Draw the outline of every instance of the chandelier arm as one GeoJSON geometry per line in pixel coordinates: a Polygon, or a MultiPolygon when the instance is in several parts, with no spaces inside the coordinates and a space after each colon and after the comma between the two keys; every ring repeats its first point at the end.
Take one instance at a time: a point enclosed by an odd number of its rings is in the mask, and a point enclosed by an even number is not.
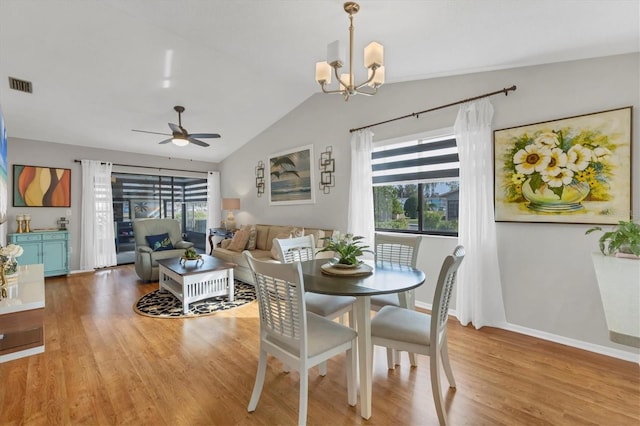
{"type": "Polygon", "coordinates": [[[356,91],[371,82],[374,78],[376,73],[377,67],[372,67],[372,73],[368,80],[357,86],[355,88],[356,91]]]}
{"type": "Polygon", "coordinates": [[[377,94],[377,88],[375,88],[373,92],[369,92],[361,90],[356,89],[356,93],[359,94],[367,96],[372,96],[376,94],[377,94]]]}
{"type": "MultiPolygon", "coordinates": [[[[346,84],[343,82],[338,74],[338,67],[334,67],[334,74],[336,78],[336,80],[346,89],[343,89],[349,91],[350,85],[348,84],[346,84]]],[[[338,89],[338,91],[343,91],[339,89],[338,89]]]]}
{"type": "Polygon", "coordinates": [[[328,94],[341,94],[345,91],[337,89],[335,90],[326,90],[326,84],[321,84],[321,86],[323,93],[328,94]]]}

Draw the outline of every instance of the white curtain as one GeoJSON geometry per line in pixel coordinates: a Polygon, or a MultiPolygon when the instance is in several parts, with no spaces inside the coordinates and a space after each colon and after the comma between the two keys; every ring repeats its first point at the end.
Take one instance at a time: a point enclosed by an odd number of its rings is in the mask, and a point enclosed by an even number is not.
{"type": "Polygon", "coordinates": [[[80,269],[85,270],[113,266],[117,264],[114,233],[113,201],[112,197],[111,176],[112,164],[89,160],[82,160],[82,197],[80,269]]]}
{"type": "Polygon", "coordinates": [[[371,156],[373,148],[373,133],[367,129],[352,132],[351,143],[351,171],[348,216],[348,225],[347,232],[364,237],[367,244],[372,247],[374,243],[374,235],[375,229],[373,200],[372,179],[371,156]]]}
{"type": "Polygon", "coordinates": [[[506,322],[497,252],[496,230],[494,218],[493,191],[493,167],[491,123],[493,115],[493,107],[488,99],[484,98],[475,102],[462,104],[454,128],[459,151],[460,164],[459,241],[466,249],[466,254],[458,277],[456,307],[459,321],[464,325],[472,323],[475,328],[485,326],[503,326],[506,322]]]}
{"type": "MultiPolygon", "coordinates": [[[[210,228],[219,228],[221,219],[221,208],[220,185],[220,173],[216,171],[208,172],[207,185],[207,226],[206,233],[208,238],[210,228]]],[[[207,238],[207,245],[208,249],[207,253],[210,253],[212,249],[207,238]]]]}

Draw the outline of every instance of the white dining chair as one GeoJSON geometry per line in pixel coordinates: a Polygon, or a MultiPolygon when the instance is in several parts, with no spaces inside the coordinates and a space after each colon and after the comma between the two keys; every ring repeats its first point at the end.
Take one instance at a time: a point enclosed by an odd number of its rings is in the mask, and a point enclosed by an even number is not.
{"type": "MultiPolygon", "coordinates": [[[[419,236],[396,234],[389,234],[375,233],[375,258],[376,262],[399,264],[416,268],[418,252],[423,237],[419,236]]],[[[371,296],[371,310],[378,311],[385,306],[392,306],[401,307],[399,296],[396,292],[388,294],[371,296]]],[[[396,364],[400,364],[400,357],[391,349],[387,349],[387,361],[389,369],[394,369],[396,364]]],[[[415,305],[415,301],[414,290],[405,292],[407,304],[407,308],[414,309],[415,305]]],[[[413,366],[417,365],[414,353],[409,353],[410,364],[413,366]]]]}
{"type": "MultiPolygon", "coordinates": [[[[356,300],[353,296],[342,296],[326,295],[314,293],[305,293],[305,300],[308,312],[311,312],[329,319],[341,318],[344,314],[348,314],[348,323],[351,328],[355,328],[354,323],[353,307],[356,300]]],[[[305,235],[307,236],[285,239],[276,239],[279,251],[280,259],[285,263],[289,263],[297,261],[306,261],[315,259],[316,248],[313,235],[305,235]]]]}
{"type": "Polygon", "coordinates": [[[451,388],[456,386],[448,355],[447,336],[447,326],[448,310],[452,291],[456,281],[457,271],[464,257],[465,253],[463,246],[457,246],[452,255],[447,256],[443,262],[435,290],[431,314],[424,313],[394,306],[384,306],[371,321],[371,336],[372,344],[389,348],[399,351],[406,351],[430,356],[430,373],[433,397],[440,425],[446,425],[446,415],[440,387],[440,362],[444,370],[451,388]]]}
{"type": "Polygon", "coordinates": [[[243,251],[244,255],[254,276],[260,320],[260,352],[258,368],[255,382],[248,408],[249,413],[255,411],[263,388],[267,364],[267,353],[279,358],[285,365],[298,369],[300,378],[298,425],[306,424],[308,392],[308,369],[346,351],[346,366],[348,403],[353,407],[356,403],[356,387],[357,377],[356,344],[357,334],[355,330],[307,311],[304,299],[304,282],[300,262],[288,263],[264,262],[254,259],[248,251],[243,251]]]}

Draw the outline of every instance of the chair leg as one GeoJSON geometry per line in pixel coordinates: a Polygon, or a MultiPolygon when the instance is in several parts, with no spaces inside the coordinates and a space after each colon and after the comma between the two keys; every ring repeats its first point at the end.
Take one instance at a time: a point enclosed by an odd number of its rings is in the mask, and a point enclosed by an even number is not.
{"type": "Polygon", "coordinates": [[[417,363],[416,354],[414,353],[409,353],[410,365],[414,367],[417,367],[417,363]]]}
{"type": "Polygon", "coordinates": [[[323,361],[323,362],[319,364],[318,369],[319,367],[319,375],[323,377],[326,376],[327,372],[327,361],[323,361]]]}
{"type": "Polygon", "coordinates": [[[357,353],[355,349],[355,342],[353,349],[347,350],[346,355],[346,364],[348,398],[348,402],[350,406],[355,406],[357,401],[357,353]]]}
{"type": "Polygon", "coordinates": [[[299,412],[298,425],[306,425],[307,413],[308,391],[308,369],[305,364],[300,370],[299,403],[299,412]]]}
{"type": "Polygon", "coordinates": [[[253,412],[256,408],[259,401],[263,386],[264,382],[267,364],[267,355],[266,351],[262,350],[260,352],[258,368],[255,382],[254,387],[248,408],[248,412],[253,412]]]}
{"type": "Polygon", "coordinates": [[[449,382],[449,386],[452,388],[456,388],[456,384],[450,364],[448,353],[448,346],[446,336],[443,340],[441,348],[441,352],[442,364],[446,375],[449,382]]]}
{"type": "Polygon", "coordinates": [[[396,364],[395,360],[395,356],[396,352],[394,349],[387,347],[387,359],[388,369],[391,370],[395,369],[395,364],[396,364]]]}
{"type": "Polygon", "coordinates": [[[439,423],[441,426],[445,426],[447,424],[446,413],[444,407],[444,403],[441,392],[440,383],[440,372],[438,359],[440,355],[437,353],[430,353],[430,370],[432,390],[435,406],[438,417],[439,423]]]}

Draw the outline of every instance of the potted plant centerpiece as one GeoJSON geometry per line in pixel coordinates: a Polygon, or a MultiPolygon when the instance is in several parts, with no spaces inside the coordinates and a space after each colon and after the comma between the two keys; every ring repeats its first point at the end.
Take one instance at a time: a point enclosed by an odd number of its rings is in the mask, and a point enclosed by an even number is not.
{"type": "Polygon", "coordinates": [[[640,259],[640,224],[630,221],[620,221],[614,230],[608,232],[604,232],[602,228],[598,226],[588,229],[584,234],[589,234],[595,231],[603,231],[603,235],[599,238],[599,247],[602,254],[607,255],[613,254],[618,257],[628,257],[640,259]]]}
{"type": "Polygon", "coordinates": [[[317,251],[317,253],[324,252],[334,252],[334,259],[333,263],[335,267],[354,268],[358,267],[361,262],[358,257],[363,255],[365,252],[374,253],[373,251],[368,249],[368,245],[363,243],[364,236],[355,236],[352,234],[341,234],[338,232],[334,232],[333,236],[321,238],[325,243],[323,248],[317,251]]]}

